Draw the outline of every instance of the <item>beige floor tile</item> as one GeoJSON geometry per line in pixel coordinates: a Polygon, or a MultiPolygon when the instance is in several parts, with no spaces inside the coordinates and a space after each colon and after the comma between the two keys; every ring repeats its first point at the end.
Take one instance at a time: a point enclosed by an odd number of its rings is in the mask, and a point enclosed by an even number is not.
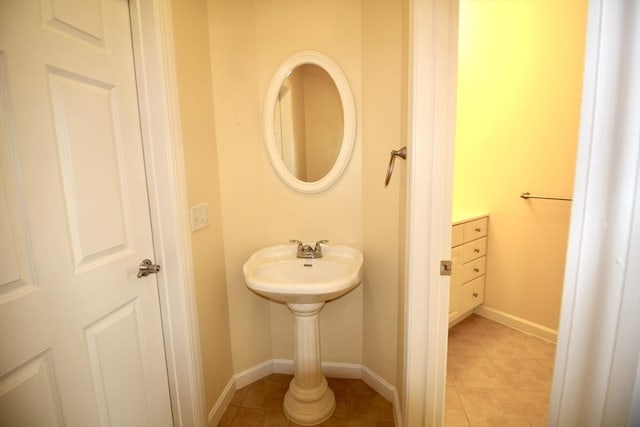
{"type": "MultiPolygon", "coordinates": [[[[348,427],[349,423],[349,419],[345,417],[332,416],[327,420],[319,424],[316,424],[316,426],[321,427],[348,427]]],[[[290,422],[289,425],[291,427],[303,427],[293,422],[290,422]]]]}
{"type": "Polygon", "coordinates": [[[230,426],[234,427],[238,426],[247,427],[285,427],[289,425],[289,421],[282,412],[250,408],[239,407],[230,426]]]}
{"type": "Polygon", "coordinates": [[[445,408],[449,408],[462,409],[462,405],[458,395],[454,386],[447,386],[445,394],[445,408]]]}
{"type": "Polygon", "coordinates": [[[446,389],[444,415],[444,423],[445,427],[470,427],[461,402],[454,387],[448,386],[446,389]]]}
{"type": "Polygon", "coordinates": [[[449,330],[449,339],[447,380],[447,392],[445,400],[445,426],[526,426],[541,427],[545,425],[555,356],[555,344],[504,326],[476,315],[473,315],[449,330]],[[480,352],[479,345],[484,353],[483,357],[480,352]]]}
{"type": "Polygon", "coordinates": [[[463,408],[455,409],[449,409],[445,408],[444,415],[444,427],[470,427],[470,425],[465,412],[463,408]]]}
{"type": "Polygon", "coordinates": [[[486,353],[482,344],[482,337],[472,336],[468,337],[460,335],[453,335],[449,337],[448,344],[448,355],[477,356],[486,357],[486,353]]]}
{"type": "Polygon", "coordinates": [[[396,423],[387,421],[376,421],[357,419],[351,419],[350,417],[348,426],[351,427],[394,427],[396,423]]]}
{"type": "Polygon", "coordinates": [[[546,426],[546,422],[548,409],[548,405],[550,397],[550,392],[536,391],[514,391],[514,397],[519,406],[530,422],[532,426],[546,426]]]}
{"type": "Polygon", "coordinates": [[[327,378],[328,385],[334,393],[336,404],[336,408],[333,416],[348,417],[349,413],[349,381],[340,379],[327,378]]]}
{"type": "Polygon", "coordinates": [[[460,398],[471,427],[494,427],[498,426],[521,427],[530,427],[529,423],[525,415],[516,402],[510,391],[506,390],[499,390],[483,388],[457,388],[456,390],[460,398]]]}
{"type": "Polygon", "coordinates": [[[229,405],[230,406],[241,406],[242,402],[248,391],[248,387],[244,387],[244,388],[237,390],[234,394],[229,405]]]}
{"type": "Polygon", "coordinates": [[[217,427],[225,427],[230,426],[233,419],[238,409],[237,407],[229,406],[225,411],[222,417],[217,425],[219,426],[217,427]]]}
{"type": "Polygon", "coordinates": [[[541,367],[535,359],[490,358],[492,364],[505,380],[508,388],[512,390],[520,390],[549,392],[551,384],[551,376],[547,369],[541,367]]]}
{"type": "Polygon", "coordinates": [[[539,365],[551,376],[553,375],[554,366],[555,360],[553,359],[536,359],[539,365]]]}
{"type": "Polygon", "coordinates": [[[350,387],[349,404],[349,417],[353,419],[359,419],[373,421],[394,421],[392,404],[372,389],[362,382],[361,385],[350,387]]]}
{"type": "Polygon", "coordinates": [[[250,385],[242,401],[241,407],[274,410],[281,411],[285,394],[288,389],[291,376],[286,376],[274,374],[255,382],[250,385]]]}
{"type": "Polygon", "coordinates": [[[446,384],[448,386],[453,386],[454,384],[452,376],[451,376],[449,364],[447,364],[446,384]]]}
{"type": "Polygon", "coordinates": [[[529,357],[537,359],[549,359],[553,360],[555,356],[556,345],[552,343],[548,342],[536,337],[526,334],[522,334],[520,338],[521,343],[523,347],[528,351],[529,357]]]}
{"type": "Polygon", "coordinates": [[[511,335],[515,332],[513,329],[505,326],[493,321],[474,314],[471,315],[456,325],[451,329],[454,333],[458,333],[464,335],[474,335],[478,333],[493,335],[511,335]]]}
{"type": "Polygon", "coordinates": [[[493,358],[530,358],[531,356],[525,347],[520,336],[512,334],[508,334],[494,335],[484,334],[482,345],[487,356],[493,358]]]}
{"type": "Polygon", "coordinates": [[[485,357],[463,356],[448,356],[448,363],[449,371],[455,387],[479,387],[501,389],[506,388],[506,382],[500,371],[499,371],[491,364],[490,359],[485,357]]]}
{"type": "MultiPolygon", "coordinates": [[[[272,374],[246,387],[235,392],[231,402],[220,421],[219,426],[298,426],[287,419],[282,410],[282,406],[292,375],[272,374]]],[[[336,398],[336,409],[333,416],[318,426],[333,427],[363,426],[370,427],[390,427],[394,425],[394,417],[392,404],[361,380],[327,378],[328,384],[336,398]]]]}

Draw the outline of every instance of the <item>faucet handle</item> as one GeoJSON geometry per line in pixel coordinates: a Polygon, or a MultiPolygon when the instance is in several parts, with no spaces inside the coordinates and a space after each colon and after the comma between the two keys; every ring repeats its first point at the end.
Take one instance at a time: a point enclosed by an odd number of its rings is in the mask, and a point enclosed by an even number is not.
{"type": "Polygon", "coordinates": [[[321,249],[320,245],[323,244],[325,244],[329,242],[329,240],[318,240],[320,241],[316,241],[315,246],[315,251],[320,251],[321,249]]]}
{"type": "Polygon", "coordinates": [[[299,240],[291,239],[293,240],[289,240],[289,243],[296,243],[294,244],[298,245],[298,250],[301,250],[302,248],[302,242],[299,240]]]}

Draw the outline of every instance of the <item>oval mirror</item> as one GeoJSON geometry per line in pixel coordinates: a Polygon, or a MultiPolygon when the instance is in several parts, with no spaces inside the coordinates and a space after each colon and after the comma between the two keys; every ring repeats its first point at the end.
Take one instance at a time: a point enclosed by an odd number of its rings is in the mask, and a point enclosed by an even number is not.
{"type": "Polygon", "coordinates": [[[265,98],[263,118],[263,128],[266,151],[274,169],[283,182],[295,190],[307,193],[315,193],[327,189],[341,176],[348,164],[355,141],[355,106],[347,80],[338,65],[325,55],[318,52],[306,51],[294,55],[282,64],[273,77],[267,91],[265,98]]]}

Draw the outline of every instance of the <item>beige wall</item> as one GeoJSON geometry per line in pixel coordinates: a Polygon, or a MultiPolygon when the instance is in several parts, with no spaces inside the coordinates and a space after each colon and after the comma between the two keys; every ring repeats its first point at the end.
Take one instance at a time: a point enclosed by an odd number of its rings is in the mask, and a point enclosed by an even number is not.
{"type": "Polygon", "coordinates": [[[364,324],[363,334],[364,364],[392,384],[399,385],[400,380],[397,376],[398,292],[399,268],[399,250],[405,240],[400,240],[400,218],[404,219],[404,214],[401,210],[401,194],[406,190],[406,163],[401,160],[397,160],[394,175],[389,186],[385,189],[384,182],[390,151],[406,145],[406,139],[403,133],[403,119],[404,101],[402,81],[404,71],[402,53],[402,1],[363,1],[362,91],[363,97],[362,108],[359,112],[362,117],[363,153],[363,226],[365,263],[364,324]]]}
{"type": "MultiPolygon", "coordinates": [[[[284,185],[274,173],[267,158],[263,144],[261,120],[263,98],[271,78],[279,65],[294,52],[305,49],[317,49],[329,55],[340,64],[352,88],[356,102],[356,108],[360,111],[361,46],[360,1],[301,2],[297,1],[235,1],[209,0],[209,15],[216,128],[216,138],[218,143],[222,209],[234,371],[240,372],[271,358],[293,358],[291,314],[285,306],[267,301],[246,289],[242,274],[242,265],[252,252],[261,247],[282,243],[294,238],[311,242],[325,238],[334,243],[362,247],[361,142],[359,133],[350,164],[342,178],[328,191],[315,195],[305,195],[294,192],[284,185]]],[[[327,304],[321,313],[322,358],[327,361],[360,363],[362,359],[362,298],[363,286],[340,299],[327,304]]]]}
{"type": "Polygon", "coordinates": [[[247,290],[242,274],[242,264],[256,249],[298,238],[309,242],[327,237],[332,243],[351,245],[362,249],[365,255],[365,284],[347,295],[326,305],[321,314],[322,357],[324,361],[362,363],[391,383],[396,385],[398,329],[399,249],[404,245],[398,235],[403,212],[401,205],[405,177],[404,164],[399,164],[391,186],[386,190],[382,187],[389,151],[404,144],[402,78],[406,67],[402,55],[402,3],[392,0],[370,1],[277,1],[175,0],[173,8],[178,74],[190,204],[209,202],[212,225],[193,234],[193,249],[208,409],[214,404],[231,375],[253,367],[271,358],[293,358],[291,314],[286,307],[263,299],[247,290]],[[264,151],[261,124],[263,98],[272,75],[282,61],[295,51],[316,49],[332,57],[345,72],[355,98],[358,130],[352,159],[343,177],[329,190],[313,196],[293,192],[276,177],[264,151]]]}
{"type": "Polygon", "coordinates": [[[271,358],[271,332],[268,320],[270,315],[269,303],[248,291],[244,285],[242,263],[263,243],[267,230],[267,215],[263,208],[268,199],[266,192],[268,185],[263,176],[268,166],[260,144],[261,140],[259,128],[260,105],[257,93],[257,75],[255,59],[255,36],[253,20],[253,3],[248,1],[208,1],[212,76],[214,93],[214,113],[218,146],[218,167],[221,185],[221,197],[223,230],[231,338],[234,372],[238,373],[271,358]]]}
{"type": "Polygon", "coordinates": [[[205,390],[207,409],[213,406],[233,374],[231,354],[225,271],[217,164],[211,79],[209,64],[208,24],[206,0],[181,0],[173,2],[172,10],[176,57],[176,67],[187,180],[189,206],[207,202],[210,209],[210,226],[192,233],[193,261],[205,390]]]}
{"type": "Polygon", "coordinates": [[[577,143],[586,14],[586,1],[547,2],[537,1],[462,1],[460,9],[459,68],[456,153],[454,185],[454,211],[481,210],[490,214],[486,292],[485,306],[496,309],[552,329],[557,329],[571,203],[566,202],[535,200],[526,201],[518,197],[523,192],[567,196],[571,196],[577,143]]]}

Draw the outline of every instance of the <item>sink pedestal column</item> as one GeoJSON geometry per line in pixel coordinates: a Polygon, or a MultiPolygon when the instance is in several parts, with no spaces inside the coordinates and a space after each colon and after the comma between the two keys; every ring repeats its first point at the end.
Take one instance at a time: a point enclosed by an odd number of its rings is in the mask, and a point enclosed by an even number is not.
{"type": "Polygon", "coordinates": [[[320,311],[324,304],[324,303],[301,304],[287,303],[294,316],[294,377],[284,399],[284,412],[289,419],[300,425],[309,425],[318,424],[329,418],[335,410],[335,399],[334,395],[321,371],[319,325],[318,320],[320,311]]]}

